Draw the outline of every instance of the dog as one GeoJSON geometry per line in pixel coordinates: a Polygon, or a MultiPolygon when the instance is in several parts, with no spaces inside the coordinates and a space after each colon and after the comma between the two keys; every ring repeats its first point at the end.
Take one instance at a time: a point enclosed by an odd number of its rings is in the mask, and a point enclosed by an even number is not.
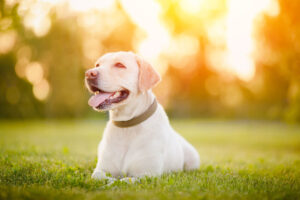
{"type": "Polygon", "coordinates": [[[131,52],[120,52],[106,53],[96,61],[94,68],[90,69],[85,72],[85,82],[88,89],[93,95],[87,103],[96,111],[109,111],[109,119],[98,147],[98,159],[96,167],[91,177],[99,180],[115,178],[125,179],[129,177],[136,178],[140,178],[146,176],[159,176],[164,173],[186,170],[194,170],[199,168],[200,160],[198,153],[195,148],[173,129],[163,108],[157,101],[151,90],[161,79],[159,75],[149,63],[139,56],[131,52]]]}

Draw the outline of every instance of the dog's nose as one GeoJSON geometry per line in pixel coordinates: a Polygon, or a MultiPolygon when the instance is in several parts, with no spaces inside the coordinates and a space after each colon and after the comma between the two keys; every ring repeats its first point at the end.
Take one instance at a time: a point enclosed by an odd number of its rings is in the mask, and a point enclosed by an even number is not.
{"type": "Polygon", "coordinates": [[[99,73],[96,69],[89,69],[91,70],[87,70],[85,74],[86,78],[89,79],[96,79],[98,77],[99,73]]]}

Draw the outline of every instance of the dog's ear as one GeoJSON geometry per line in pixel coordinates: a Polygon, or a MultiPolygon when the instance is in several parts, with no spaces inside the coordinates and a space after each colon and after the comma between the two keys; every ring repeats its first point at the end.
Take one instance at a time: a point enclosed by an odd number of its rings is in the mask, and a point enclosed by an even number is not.
{"type": "Polygon", "coordinates": [[[139,56],[136,55],[136,60],[139,67],[139,73],[138,82],[138,86],[140,91],[144,92],[152,88],[161,80],[160,76],[149,63],[139,56]]]}

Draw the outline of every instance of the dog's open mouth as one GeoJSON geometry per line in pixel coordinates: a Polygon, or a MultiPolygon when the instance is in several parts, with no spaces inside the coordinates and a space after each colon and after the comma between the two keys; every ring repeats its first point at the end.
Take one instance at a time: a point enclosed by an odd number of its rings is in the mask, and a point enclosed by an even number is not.
{"type": "Polygon", "coordinates": [[[127,91],[126,89],[114,92],[107,92],[103,91],[98,88],[93,86],[91,89],[94,93],[94,95],[89,99],[88,104],[92,107],[96,108],[97,109],[103,109],[109,106],[114,103],[118,103],[124,100],[128,97],[129,93],[128,89],[127,91]]]}

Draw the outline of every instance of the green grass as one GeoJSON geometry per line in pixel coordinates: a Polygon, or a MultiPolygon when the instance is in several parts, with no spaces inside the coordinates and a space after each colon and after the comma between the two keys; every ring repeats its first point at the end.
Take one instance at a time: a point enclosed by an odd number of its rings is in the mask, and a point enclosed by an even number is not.
{"type": "Polygon", "coordinates": [[[0,122],[0,199],[173,199],[300,199],[300,126],[268,122],[241,122],[182,120],[172,121],[173,127],[177,130],[196,147],[200,154],[202,164],[199,170],[191,172],[185,172],[166,174],[157,178],[143,178],[140,183],[129,184],[118,182],[107,188],[105,181],[95,181],[90,178],[92,171],[96,164],[96,151],[105,122],[101,121],[90,121],[53,121],[43,122],[39,121],[19,122],[0,122]]]}

